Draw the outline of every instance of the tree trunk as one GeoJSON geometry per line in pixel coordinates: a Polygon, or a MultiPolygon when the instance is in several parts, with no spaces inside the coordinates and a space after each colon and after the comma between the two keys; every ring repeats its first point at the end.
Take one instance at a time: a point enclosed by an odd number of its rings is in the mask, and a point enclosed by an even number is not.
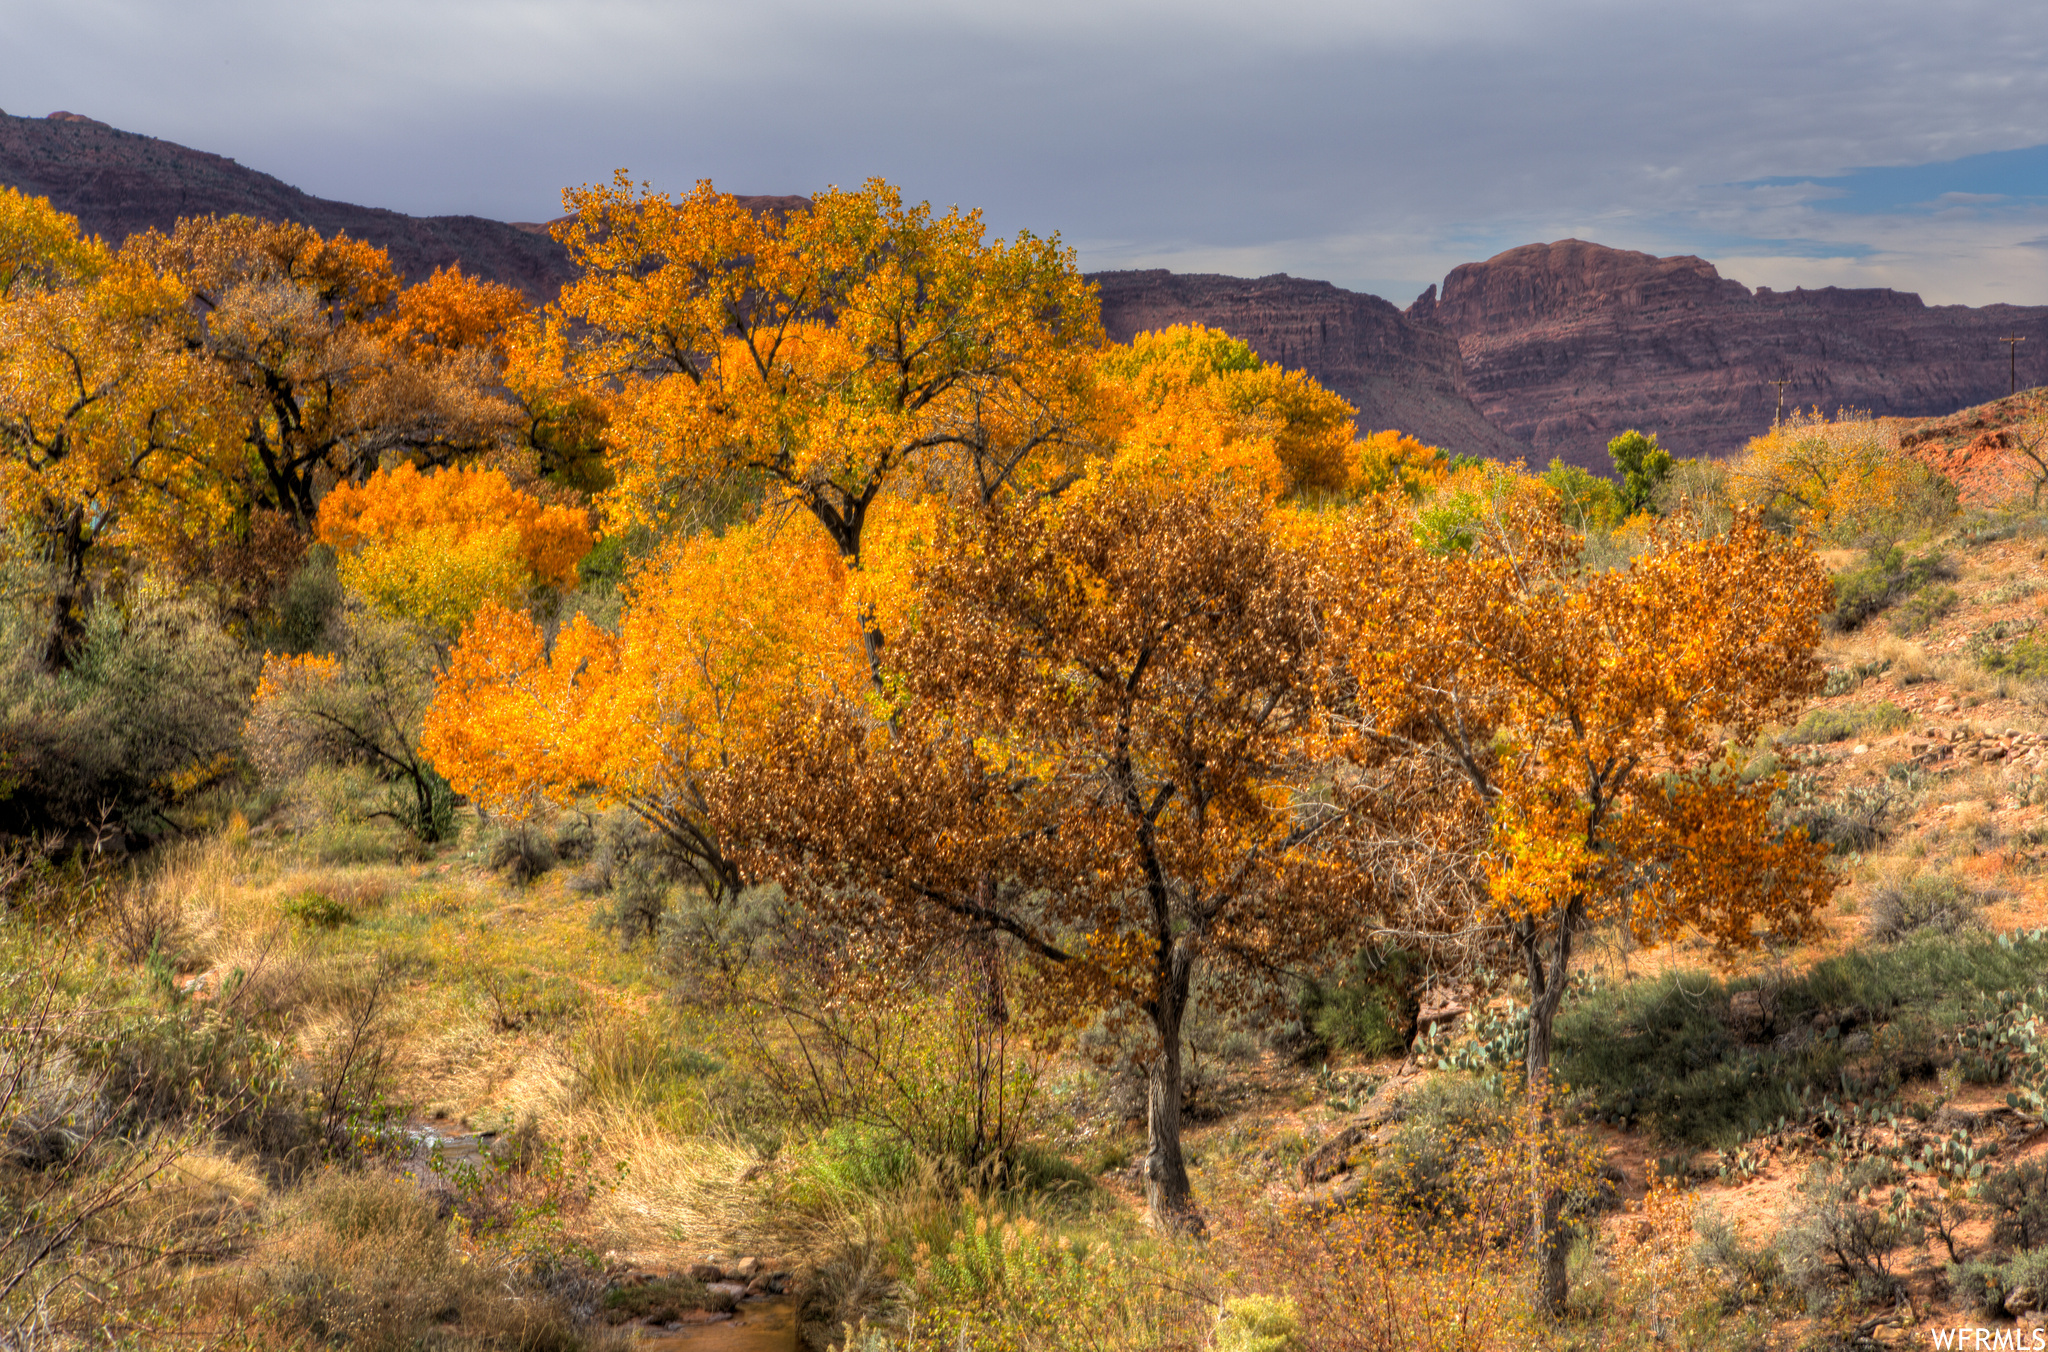
{"type": "Polygon", "coordinates": [[[1160,1046],[1148,1074],[1148,1152],[1145,1162],[1145,1190],[1151,1223],[1167,1230],[1199,1233],[1203,1225],[1194,1207],[1181,1141],[1182,1105],[1182,1027],[1189,996],[1192,955],[1183,943],[1172,947],[1158,996],[1150,1010],[1160,1046]]]}
{"type": "Polygon", "coordinates": [[[1534,919],[1522,920],[1515,931],[1526,965],[1532,994],[1525,1070],[1535,1118],[1530,1144],[1530,1172],[1532,1215],[1532,1248],[1537,1264],[1542,1303],[1553,1315],[1563,1313],[1568,1293],[1568,1236],[1562,1221],[1564,1192],[1557,1174],[1556,1123],[1549,1091],[1555,1020],[1568,979],[1573,938],[1585,911],[1577,898],[1558,916],[1548,955],[1544,954],[1543,934],[1534,919]]]}
{"type": "Polygon", "coordinates": [[[74,506],[60,510],[46,531],[48,538],[48,556],[56,574],[54,590],[50,598],[50,622],[45,634],[41,663],[44,670],[56,674],[70,669],[82,649],[85,630],[84,616],[91,600],[85,573],[86,540],[83,508],[74,506]]]}

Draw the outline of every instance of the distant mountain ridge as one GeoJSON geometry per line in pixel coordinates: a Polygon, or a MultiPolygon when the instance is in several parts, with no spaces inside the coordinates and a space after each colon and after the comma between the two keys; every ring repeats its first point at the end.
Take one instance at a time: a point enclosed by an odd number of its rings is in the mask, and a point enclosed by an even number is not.
{"type": "MultiPolygon", "coordinates": [[[[1245,340],[1266,359],[1302,369],[1358,405],[1362,431],[1396,427],[1453,450],[1544,463],[1554,456],[1605,472],[1605,441],[1630,426],[1656,432],[1679,454],[1728,454],[1770,424],[1783,378],[1786,406],[1857,407],[1883,416],[1934,417],[2005,394],[2005,336],[2022,336],[2021,366],[2048,370],[2048,306],[1925,306],[1917,295],[1883,289],[1751,290],[1695,256],[1661,258],[1573,239],[1525,246],[1456,269],[1404,311],[1379,298],[1283,274],[1253,279],[1152,270],[1096,272],[1105,325],[1113,339],[1175,323],[1211,323],[1245,340]]],[[[449,263],[548,301],[575,272],[544,224],[499,222],[473,216],[420,217],[317,198],[227,158],[111,127],[73,112],[42,118],[0,116],[0,183],[45,197],[111,242],[189,215],[238,213],[302,223],[379,244],[414,281],[449,263]]],[[[803,197],[743,198],[762,211],[802,205],[803,197]]]]}
{"type": "Polygon", "coordinates": [[[1404,313],[1411,321],[1449,331],[1457,340],[1471,397],[1489,420],[1539,459],[1580,454],[1629,426],[1658,431],[1664,441],[1686,454],[1728,454],[1772,422],[1779,400],[1775,380],[1785,379],[1785,407],[1858,408],[1880,416],[1936,417],[2007,394],[2008,360],[2002,336],[2020,336],[2020,386],[2037,385],[2048,350],[2048,306],[1926,306],[1916,294],[1886,289],[1749,290],[1697,256],[1657,257],[1573,239],[1521,247],[1451,271],[1439,296],[1433,286],[1404,313]]]}
{"type": "Polygon", "coordinates": [[[115,128],[78,114],[58,113],[44,119],[0,115],[0,183],[43,197],[79,219],[83,229],[115,243],[149,228],[168,231],[182,216],[239,214],[304,223],[329,235],[340,231],[387,249],[399,271],[416,281],[440,267],[459,261],[467,272],[514,286],[536,299],[550,299],[575,274],[565,250],[538,226],[520,226],[473,216],[412,217],[398,212],[318,198],[224,157],[115,128]]]}

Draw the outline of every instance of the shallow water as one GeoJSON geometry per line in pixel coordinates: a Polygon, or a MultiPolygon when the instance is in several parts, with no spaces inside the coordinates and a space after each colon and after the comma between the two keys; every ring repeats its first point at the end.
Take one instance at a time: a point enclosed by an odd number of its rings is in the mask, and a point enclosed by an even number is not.
{"type": "Polygon", "coordinates": [[[634,1346],[646,1352],[794,1352],[798,1345],[795,1303],[785,1299],[770,1299],[743,1303],[735,1319],[719,1323],[685,1327],[672,1331],[642,1330],[634,1346]]]}

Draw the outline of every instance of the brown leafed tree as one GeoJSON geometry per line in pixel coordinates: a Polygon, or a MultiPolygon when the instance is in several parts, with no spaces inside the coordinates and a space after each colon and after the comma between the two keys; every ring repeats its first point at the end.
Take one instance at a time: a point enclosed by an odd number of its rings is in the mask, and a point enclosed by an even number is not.
{"type": "Polygon", "coordinates": [[[1196,967],[1207,963],[1226,995],[1248,997],[1251,976],[1320,954],[1350,925],[1367,875],[1344,864],[1343,840],[1355,819],[1323,769],[1327,733],[1322,627],[1310,587],[1311,560],[1275,535],[1265,506],[1213,478],[1184,486],[1128,477],[1087,481],[1057,501],[974,513],[951,529],[914,579],[917,627],[890,650],[884,684],[899,695],[892,726],[853,703],[813,701],[783,716],[773,756],[750,759],[716,786],[720,826],[757,876],[781,880],[812,921],[837,934],[845,968],[904,963],[946,941],[1010,944],[1027,958],[1069,1012],[1114,1007],[1141,1016],[1156,1040],[1149,1067],[1147,1193],[1152,1216],[1171,1227],[1197,1223],[1181,1143],[1181,1035],[1196,967]]]}
{"type": "Polygon", "coordinates": [[[424,282],[412,304],[383,250],[342,236],[327,240],[305,225],[228,217],[183,219],[169,236],[151,232],[131,239],[122,252],[178,284],[188,299],[188,343],[205,357],[232,391],[235,426],[256,471],[248,492],[254,506],[283,512],[308,532],[322,494],[340,480],[359,480],[396,462],[447,466],[511,444],[519,415],[501,393],[498,341],[477,326],[507,320],[493,288],[452,273],[424,282]],[[468,308],[454,303],[459,292],[475,293],[468,308]]]}
{"type": "MultiPolygon", "coordinates": [[[[1819,689],[1818,638],[1832,589],[1810,550],[1741,516],[1726,534],[1693,536],[1674,524],[1624,567],[1602,571],[1581,565],[1581,538],[1560,521],[1553,498],[1539,486],[1504,476],[1459,519],[1425,515],[1420,522],[1384,506],[1332,532],[1325,556],[1332,635],[1347,651],[1366,754],[1427,760],[1465,784],[1468,822],[1484,820],[1483,836],[1447,815],[1445,829],[1479,846],[1488,886],[1471,894],[1470,924],[1505,937],[1525,969],[1532,1001],[1525,1070],[1541,1104],[1576,938],[1594,923],[1620,924],[1646,945],[1690,930],[1731,951],[1802,933],[1836,885],[1822,845],[1774,826],[1768,812],[1779,778],[1746,776],[1730,752],[1819,689]]],[[[1561,1191],[1537,1184],[1532,1228],[1548,1303],[1562,1306],[1566,1277],[1561,1191]]]]}

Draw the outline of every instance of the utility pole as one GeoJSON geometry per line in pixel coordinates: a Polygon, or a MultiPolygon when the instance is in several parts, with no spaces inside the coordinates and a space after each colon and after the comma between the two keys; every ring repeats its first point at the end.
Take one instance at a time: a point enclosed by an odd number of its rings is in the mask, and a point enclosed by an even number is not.
{"type": "Polygon", "coordinates": [[[2005,336],[1998,340],[2008,345],[2009,355],[2009,395],[2016,392],[2016,347],[2018,343],[2026,340],[2024,336],[2005,336]]]}
{"type": "Polygon", "coordinates": [[[1794,382],[1790,379],[1779,379],[1765,382],[1776,387],[1778,392],[1777,414],[1774,418],[1774,429],[1781,425],[1783,409],[1785,387],[1794,382]]]}

